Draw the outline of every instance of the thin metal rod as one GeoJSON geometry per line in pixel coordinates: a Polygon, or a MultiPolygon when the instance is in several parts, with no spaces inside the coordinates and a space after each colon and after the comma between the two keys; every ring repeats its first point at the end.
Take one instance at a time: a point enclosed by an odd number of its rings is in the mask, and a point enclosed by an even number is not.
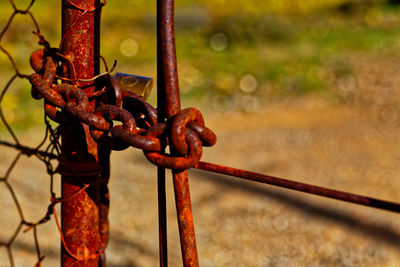
{"type": "Polygon", "coordinates": [[[384,210],[400,213],[400,204],[355,194],[330,189],[322,187],[294,181],[267,175],[260,174],[252,172],[216,164],[205,162],[199,162],[195,168],[207,171],[228,175],[235,177],[258,182],[307,193],[352,203],[384,210]]]}
{"type": "Polygon", "coordinates": [[[157,34],[158,40],[157,44],[158,60],[158,72],[161,79],[158,85],[160,85],[158,99],[160,100],[158,103],[158,108],[166,118],[172,117],[173,116],[180,111],[180,103],[179,86],[177,66],[175,42],[174,21],[174,0],[157,0],[158,5],[157,6],[157,34]]]}
{"type": "Polygon", "coordinates": [[[197,250],[193,217],[192,210],[188,177],[188,171],[178,172],[173,171],[173,180],[178,221],[180,236],[181,248],[182,252],[183,264],[185,267],[189,266],[193,266],[197,267],[199,266],[197,250]]]}
{"type": "MultiPolygon", "coordinates": [[[[165,178],[165,168],[159,167],[157,169],[158,195],[158,205],[159,227],[159,257],[160,267],[168,267],[168,254],[167,219],[167,212],[165,178]]],[[[166,97],[164,72],[163,65],[164,62],[163,57],[162,43],[163,39],[161,37],[161,19],[162,12],[160,11],[161,5],[158,0],[157,3],[157,104],[158,108],[157,115],[158,122],[161,123],[165,122],[167,118],[167,113],[165,107],[166,97]]],[[[165,144],[163,144],[161,152],[165,152],[165,144]]]]}
{"type": "MultiPolygon", "coordinates": [[[[174,23],[174,0],[157,0],[157,36],[158,40],[157,44],[158,62],[158,111],[161,115],[163,120],[171,117],[180,111],[180,104],[179,87],[177,67],[175,42],[174,23]]],[[[190,192],[187,171],[172,171],[175,196],[182,254],[183,262],[183,266],[199,266],[198,259],[194,226],[190,196],[190,192]]],[[[175,154],[172,148],[171,154],[175,154]]]]}
{"type": "Polygon", "coordinates": [[[167,234],[167,224],[166,203],[166,199],[165,176],[165,169],[161,167],[157,167],[158,175],[158,205],[159,227],[159,253],[160,267],[164,267],[168,266],[168,257],[167,234]]]}

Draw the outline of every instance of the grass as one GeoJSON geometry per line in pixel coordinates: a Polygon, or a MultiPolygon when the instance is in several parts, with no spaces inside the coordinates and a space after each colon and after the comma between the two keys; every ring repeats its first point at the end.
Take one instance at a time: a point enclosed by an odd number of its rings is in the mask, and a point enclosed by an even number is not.
{"type": "MultiPolygon", "coordinates": [[[[220,104],[235,109],[242,109],[228,103],[237,97],[253,97],[262,103],[293,96],[306,96],[310,94],[333,95],[334,91],[328,75],[355,75],[348,55],[367,55],[383,51],[396,54],[399,42],[399,8],[375,1],[355,1],[333,0],[321,2],[312,0],[302,1],[285,0],[275,1],[248,1],[238,0],[233,3],[229,2],[229,9],[225,0],[203,0],[191,1],[184,0],[176,2],[177,51],[182,95],[184,100],[220,104]],[[255,89],[244,88],[246,84],[243,79],[250,75],[256,80],[255,89]]],[[[156,73],[156,43],[155,2],[139,1],[109,2],[103,10],[101,54],[110,62],[118,60],[117,71],[155,77],[156,73]]],[[[28,55],[38,47],[36,37],[30,33],[33,29],[28,17],[17,16],[14,23],[2,42],[13,55],[22,72],[29,74],[28,55]]],[[[57,46],[61,27],[53,21],[60,16],[60,4],[56,1],[36,1],[33,11],[43,33],[53,46],[57,46]]],[[[25,110],[40,109],[29,96],[29,85],[23,83],[13,87],[3,106],[8,114],[21,112],[21,105],[25,110]]],[[[16,127],[25,127],[37,122],[36,112],[22,112],[21,118],[14,117],[13,122],[16,127]]],[[[9,61],[5,56],[0,55],[0,86],[4,85],[11,73],[9,61]]],[[[0,6],[0,24],[4,25],[11,12],[10,4],[3,2],[0,6]]],[[[155,95],[153,91],[149,101],[155,105],[155,95]]],[[[16,4],[23,6],[24,1],[20,0],[16,4]]]]}

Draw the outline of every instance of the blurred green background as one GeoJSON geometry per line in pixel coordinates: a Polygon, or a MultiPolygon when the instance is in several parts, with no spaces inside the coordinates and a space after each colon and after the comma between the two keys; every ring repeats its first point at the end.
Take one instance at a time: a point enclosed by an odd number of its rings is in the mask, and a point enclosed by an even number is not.
{"type": "MultiPolygon", "coordinates": [[[[358,70],[354,68],[354,63],[361,60],[373,63],[378,59],[400,58],[400,15],[399,1],[359,0],[266,0],[262,1],[250,0],[177,0],[176,5],[176,23],[178,66],[183,105],[205,106],[211,111],[231,110],[256,111],[264,106],[290,98],[299,98],[311,96],[322,97],[339,104],[352,100],[352,89],[358,70]]],[[[109,0],[102,13],[102,30],[101,53],[111,65],[114,59],[119,60],[116,71],[148,76],[156,78],[156,46],[155,1],[141,0],[117,1],[109,0]]],[[[42,122],[42,107],[40,101],[31,100],[29,85],[26,80],[15,82],[4,100],[3,108],[6,115],[15,128],[25,128],[42,122]]],[[[5,34],[2,43],[15,59],[21,71],[27,74],[31,72],[28,62],[30,53],[38,48],[36,36],[31,33],[34,29],[29,16],[16,16],[9,31],[5,34]]],[[[32,11],[40,26],[43,34],[56,47],[60,38],[60,1],[38,0],[34,5],[32,11]]],[[[0,53],[0,86],[4,87],[13,72],[7,55],[0,53]]],[[[9,1],[0,1],[0,24],[3,28],[12,12],[9,1]]],[[[17,7],[24,8],[29,1],[17,0],[17,7]]],[[[148,100],[155,105],[155,89],[148,100]]]]}

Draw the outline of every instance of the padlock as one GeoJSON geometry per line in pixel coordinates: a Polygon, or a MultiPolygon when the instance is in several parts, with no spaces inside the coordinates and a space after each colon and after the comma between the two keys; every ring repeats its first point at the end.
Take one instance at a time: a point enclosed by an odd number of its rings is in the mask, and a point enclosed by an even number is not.
{"type": "Polygon", "coordinates": [[[153,80],[152,78],[135,75],[122,73],[117,73],[113,76],[118,82],[121,90],[125,90],[133,92],[142,97],[145,101],[148,97],[151,91],[153,84],[153,80]]]}

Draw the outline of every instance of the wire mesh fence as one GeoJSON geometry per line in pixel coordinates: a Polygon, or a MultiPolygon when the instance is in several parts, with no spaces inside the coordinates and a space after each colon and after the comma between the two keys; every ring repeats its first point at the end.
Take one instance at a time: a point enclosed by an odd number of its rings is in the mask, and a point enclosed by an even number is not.
{"type": "MultiPolygon", "coordinates": [[[[28,16],[35,30],[31,33],[36,36],[40,47],[49,48],[49,44],[41,33],[39,26],[31,10],[36,1],[31,1],[26,8],[22,9],[17,6],[14,1],[10,0],[9,3],[13,11],[10,15],[7,22],[1,32],[0,37],[0,49],[7,57],[15,72],[2,90],[0,96],[0,118],[8,133],[12,141],[0,140],[2,146],[17,150],[18,152],[3,175],[0,180],[6,187],[17,211],[20,220],[8,241],[1,242],[1,246],[7,250],[8,258],[10,266],[15,266],[15,262],[13,254],[13,246],[18,236],[23,233],[31,231],[33,234],[33,242],[37,255],[37,261],[35,266],[40,266],[45,257],[41,252],[38,235],[37,227],[51,220],[52,215],[57,226],[64,249],[68,251],[70,255],[74,256],[76,261],[83,261],[82,256],[78,256],[71,252],[65,242],[62,232],[60,222],[58,218],[55,206],[65,201],[69,201],[81,192],[91,186],[83,183],[78,178],[77,180],[81,188],[69,196],[62,198],[57,196],[54,187],[54,175],[56,174],[55,161],[60,155],[61,151],[60,136],[59,127],[53,128],[46,115],[44,117],[45,133],[43,138],[36,147],[25,146],[20,140],[8,121],[2,105],[4,99],[8,93],[14,89],[16,80],[21,79],[28,82],[29,75],[21,72],[15,59],[13,54],[9,52],[5,44],[4,39],[7,33],[11,28],[14,21],[17,16],[28,16]],[[37,221],[33,222],[28,220],[25,216],[22,206],[10,180],[10,178],[17,163],[25,156],[39,161],[43,163],[49,176],[49,182],[50,186],[49,195],[50,202],[47,208],[43,209],[43,217],[37,221]]],[[[83,10],[84,14],[94,10],[83,10]]],[[[86,257],[89,258],[94,256],[92,255],[86,257]]],[[[24,86],[28,86],[27,82],[24,86]]],[[[74,7],[78,8],[75,4],[74,7]]]]}
{"type": "MultiPolygon", "coordinates": [[[[52,184],[54,169],[52,160],[56,159],[58,151],[57,143],[58,137],[57,130],[53,130],[48,121],[45,118],[46,128],[46,133],[42,141],[35,147],[29,147],[24,145],[19,139],[8,122],[3,110],[2,106],[4,98],[9,91],[13,89],[13,85],[16,79],[26,79],[28,75],[21,73],[13,56],[6,48],[3,41],[4,37],[11,26],[16,16],[26,16],[30,18],[32,24],[36,30],[34,33],[41,39],[40,29],[31,11],[34,1],[31,1],[27,7],[23,9],[17,7],[14,1],[10,1],[13,11],[9,18],[7,23],[2,30],[0,34],[0,49],[8,58],[13,68],[15,73],[9,80],[1,92],[0,99],[0,116],[3,123],[12,139],[13,142],[1,141],[1,145],[15,149],[19,152],[3,174],[2,173],[1,181],[6,187],[14,203],[14,208],[17,210],[20,220],[10,239],[0,244],[7,250],[10,265],[14,266],[15,263],[13,255],[13,245],[17,237],[23,232],[31,231],[33,235],[32,241],[36,249],[37,255],[37,262],[35,266],[40,266],[44,257],[41,253],[38,237],[37,230],[38,225],[45,223],[50,220],[50,217],[53,213],[53,205],[50,204],[48,210],[44,212],[44,217],[37,222],[30,222],[25,216],[17,194],[16,194],[10,181],[10,177],[16,165],[21,158],[25,156],[34,158],[40,161],[45,165],[52,184]],[[50,145],[45,144],[48,137],[53,140],[50,145]]],[[[55,199],[55,195],[51,187],[49,195],[55,199]]]]}

